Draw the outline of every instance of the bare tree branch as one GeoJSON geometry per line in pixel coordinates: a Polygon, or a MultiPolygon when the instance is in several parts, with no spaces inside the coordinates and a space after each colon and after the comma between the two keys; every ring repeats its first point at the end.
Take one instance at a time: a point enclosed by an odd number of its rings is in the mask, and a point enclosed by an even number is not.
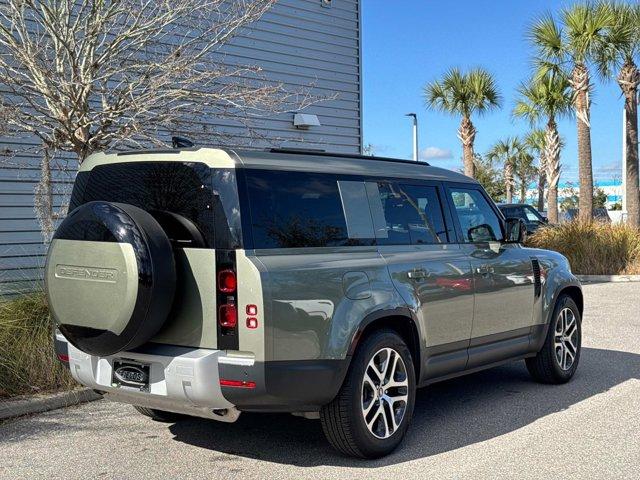
{"type": "MultiPolygon", "coordinates": [[[[312,95],[313,84],[293,91],[279,82],[267,81],[258,66],[234,64],[225,58],[222,48],[235,36],[262,16],[277,0],[4,0],[0,6],[0,82],[6,90],[0,101],[0,114],[8,134],[21,135],[28,133],[39,140],[43,154],[42,177],[36,192],[39,216],[52,211],[50,198],[52,189],[41,182],[51,182],[51,162],[65,152],[74,155],[80,164],[91,152],[116,146],[157,144],[169,140],[162,132],[187,132],[190,138],[223,144],[229,133],[222,129],[193,128],[194,124],[206,125],[213,116],[218,124],[234,125],[244,138],[259,139],[265,136],[253,124],[262,117],[302,109],[321,100],[337,97],[312,95]]],[[[49,228],[50,220],[40,218],[44,231],[49,228]]]]}

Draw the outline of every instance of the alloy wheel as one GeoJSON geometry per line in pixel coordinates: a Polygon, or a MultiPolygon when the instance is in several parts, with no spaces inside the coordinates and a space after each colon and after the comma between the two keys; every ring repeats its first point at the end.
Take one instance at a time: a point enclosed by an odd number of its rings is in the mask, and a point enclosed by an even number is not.
{"type": "Polygon", "coordinates": [[[563,308],[559,314],[556,322],[554,340],[554,346],[557,362],[561,369],[565,371],[570,370],[575,361],[578,351],[578,323],[575,315],[570,308],[563,308]]]}
{"type": "Polygon", "coordinates": [[[396,432],[403,421],[407,408],[409,385],[406,366],[400,354],[392,348],[382,348],[374,354],[366,367],[362,384],[362,413],[368,430],[376,437],[380,439],[387,439],[396,432]]]}

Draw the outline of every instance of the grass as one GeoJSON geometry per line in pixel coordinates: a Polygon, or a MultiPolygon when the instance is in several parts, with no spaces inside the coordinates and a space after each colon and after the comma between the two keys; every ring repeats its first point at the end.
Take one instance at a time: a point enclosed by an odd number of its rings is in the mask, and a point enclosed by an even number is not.
{"type": "Polygon", "coordinates": [[[574,274],[606,275],[625,274],[640,274],[640,231],[625,224],[585,223],[576,221],[542,228],[527,240],[528,246],[558,251],[569,259],[574,274]]]}
{"type": "Polygon", "coordinates": [[[49,311],[45,295],[41,292],[21,296],[12,300],[0,302],[0,398],[18,395],[48,392],[70,389],[77,385],[67,370],[54,356],[52,333],[53,326],[49,316],[49,311]]]}

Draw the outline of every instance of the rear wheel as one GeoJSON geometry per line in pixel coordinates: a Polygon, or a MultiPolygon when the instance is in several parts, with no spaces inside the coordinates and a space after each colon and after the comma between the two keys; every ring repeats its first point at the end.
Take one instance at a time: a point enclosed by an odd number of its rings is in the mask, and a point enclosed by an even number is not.
{"type": "Polygon", "coordinates": [[[543,348],[535,357],[526,359],[527,368],[534,379],[542,383],[559,384],[568,382],[574,375],[579,363],[581,348],[581,317],[579,309],[571,297],[562,294],[556,303],[543,348]]]}
{"type": "Polygon", "coordinates": [[[334,448],[347,455],[364,458],[377,458],[391,453],[401,442],[409,425],[415,401],[415,374],[411,355],[404,341],[392,330],[380,330],[369,336],[357,350],[344,383],[336,398],[329,404],[322,408],[320,414],[323,430],[327,438],[334,448]]]}
{"type": "Polygon", "coordinates": [[[151,418],[156,421],[168,423],[173,423],[181,420],[187,418],[187,416],[182,414],[143,407],[141,406],[133,406],[139,413],[151,418]]]}

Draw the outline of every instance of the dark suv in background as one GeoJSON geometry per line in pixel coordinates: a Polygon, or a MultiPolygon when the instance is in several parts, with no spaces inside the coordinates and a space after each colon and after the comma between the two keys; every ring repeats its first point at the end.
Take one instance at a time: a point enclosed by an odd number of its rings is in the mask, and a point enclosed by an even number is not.
{"type": "Polygon", "coordinates": [[[499,204],[498,207],[505,217],[506,218],[518,218],[523,220],[526,226],[528,234],[532,234],[542,225],[546,225],[548,222],[547,218],[540,213],[535,208],[528,204],[518,203],[519,204],[513,203],[509,204],[499,204]]]}

